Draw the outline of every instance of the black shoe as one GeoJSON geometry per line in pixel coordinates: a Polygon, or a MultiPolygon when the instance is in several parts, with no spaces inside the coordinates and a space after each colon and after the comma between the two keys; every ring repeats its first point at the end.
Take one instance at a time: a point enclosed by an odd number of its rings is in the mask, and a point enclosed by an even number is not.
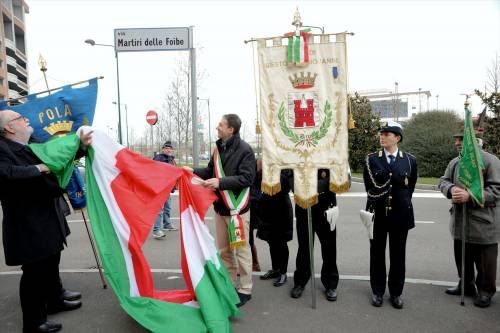
{"type": "Polygon", "coordinates": [[[403,307],[403,301],[401,297],[402,296],[391,296],[390,299],[390,301],[393,307],[397,309],[402,309],[403,307]]]}
{"type": "MultiPolygon", "coordinates": [[[[460,283],[455,287],[447,288],[445,291],[446,294],[453,295],[461,295],[461,287],[460,283]]],[[[478,296],[477,295],[476,288],[473,284],[472,286],[468,287],[465,288],[464,293],[465,296],[474,297],[478,296]]]]}
{"type": "Polygon", "coordinates": [[[67,301],[74,301],[82,298],[80,297],[82,296],[80,292],[65,290],[64,291],[62,294],[62,298],[67,301]]]}
{"type": "Polygon", "coordinates": [[[285,274],[280,274],[278,278],[273,282],[273,286],[278,287],[279,287],[285,284],[287,280],[287,275],[285,274]]]}
{"type": "Polygon", "coordinates": [[[48,314],[52,314],[64,311],[70,311],[75,310],[81,307],[82,305],[81,301],[69,301],[63,300],[62,303],[61,303],[57,305],[47,306],[47,312],[48,314]]]}
{"type": "Polygon", "coordinates": [[[235,306],[240,307],[242,306],[246,303],[252,298],[251,294],[245,294],[238,292],[236,293],[238,294],[240,301],[240,303],[239,303],[235,306]]]}
{"type": "Polygon", "coordinates": [[[371,304],[376,307],[381,307],[383,303],[383,297],[379,295],[375,294],[372,294],[371,304]]]}
{"type": "Polygon", "coordinates": [[[474,305],[481,308],[485,308],[490,306],[491,304],[491,296],[482,295],[478,295],[475,299],[474,301],[474,305]]]}
{"type": "Polygon", "coordinates": [[[297,285],[293,287],[291,291],[291,297],[294,298],[300,298],[304,290],[304,287],[302,286],[297,285]]]}
{"type": "Polygon", "coordinates": [[[261,275],[260,278],[261,280],[265,280],[277,278],[281,275],[280,274],[279,270],[268,270],[265,274],[261,275]]]}
{"type": "Polygon", "coordinates": [[[328,289],[325,291],[325,295],[327,300],[332,302],[337,300],[337,293],[336,289],[328,289]]]}
{"type": "Polygon", "coordinates": [[[47,332],[57,332],[61,330],[62,328],[62,324],[53,322],[51,321],[46,321],[46,322],[42,324],[35,328],[29,329],[23,329],[23,333],[28,333],[47,332]]]}

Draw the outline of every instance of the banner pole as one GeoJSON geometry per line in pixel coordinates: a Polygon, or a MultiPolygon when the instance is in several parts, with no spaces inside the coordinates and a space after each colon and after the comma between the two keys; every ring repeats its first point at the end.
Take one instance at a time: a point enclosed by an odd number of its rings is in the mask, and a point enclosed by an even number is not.
{"type": "MultiPolygon", "coordinates": [[[[32,94],[26,96],[22,96],[17,98],[9,99],[6,102],[8,103],[20,100],[25,99],[29,96],[34,96],[45,93],[49,93],[50,95],[50,92],[61,89],[66,86],[72,86],[77,85],[88,82],[89,81],[93,79],[94,78],[90,79],[89,79],[81,81],[67,85],[49,89],[32,94]]],[[[100,76],[96,78],[99,79],[103,79],[104,77],[105,76],[100,76]]]]}
{"type": "Polygon", "coordinates": [[[466,203],[462,203],[462,226],[461,257],[461,298],[460,305],[464,306],[465,305],[464,300],[465,277],[465,235],[467,219],[467,212],[466,203]]]}
{"type": "Polygon", "coordinates": [[[309,252],[310,262],[311,284],[312,307],[312,308],[316,310],[316,295],[315,280],[314,257],[314,252],[313,241],[314,237],[312,225],[312,218],[311,207],[308,207],[307,210],[308,233],[309,239],[309,252]]]}
{"type": "Polygon", "coordinates": [[[81,212],[84,222],[85,226],[89,239],[93,252],[96,262],[100,277],[103,287],[103,289],[107,289],[107,285],[103,275],[102,269],[95,246],[94,242],[91,236],[86,217],[82,208],[81,212]]]}

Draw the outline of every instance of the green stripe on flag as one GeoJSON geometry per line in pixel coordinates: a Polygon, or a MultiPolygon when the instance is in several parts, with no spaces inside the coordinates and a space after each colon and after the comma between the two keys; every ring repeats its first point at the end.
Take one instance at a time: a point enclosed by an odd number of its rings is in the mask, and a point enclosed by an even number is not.
{"type": "Polygon", "coordinates": [[[239,310],[233,305],[239,303],[239,299],[230,280],[226,269],[219,255],[217,256],[221,266],[218,271],[212,261],[207,261],[204,267],[204,275],[196,287],[195,291],[197,299],[200,305],[201,311],[209,332],[218,332],[225,333],[232,332],[230,321],[226,318],[233,316],[240,315],[239,310]]]}
{"type": "Polygon", "coordinates": [[[293,42],[294,38],[295,37],[292,36],[288,37],[288,50],[287,55],[288,59],[288,63],[293,63],[293,42]]]}
{"type": "Polygon", "coordinates": [[[57,178],[61,188],[65,188],[69,182],[74,166],[73,162],[76,154],[79,148],[80,142],[79,137],[74,133],[54,138],[44,143],[35,143],[29,144],[29,147],[33,152],[50,170],[57,178]]]}

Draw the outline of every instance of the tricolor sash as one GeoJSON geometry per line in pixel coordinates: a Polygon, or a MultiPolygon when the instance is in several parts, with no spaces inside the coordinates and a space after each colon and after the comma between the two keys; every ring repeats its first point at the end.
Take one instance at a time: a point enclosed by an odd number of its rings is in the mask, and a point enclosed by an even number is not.
{"type": "MultiPolygon", "coordinates": [[[[245,245],[246,241],[244,222],[242,218],[239,214],[248,204],[250,195],[250,187],[246,187],[241,192],[237,198],[233,192],[234,191],[228,190],[220,191],[221,195],[226,206],[230,212],[231,219],[228,225],[228,230],[230,245],[232,249],[241,247],[245,245]]],[[[221,159],[217,147],[214,151],[215,173],[217,178],[221,178],[225,177],[221,159]]]]}

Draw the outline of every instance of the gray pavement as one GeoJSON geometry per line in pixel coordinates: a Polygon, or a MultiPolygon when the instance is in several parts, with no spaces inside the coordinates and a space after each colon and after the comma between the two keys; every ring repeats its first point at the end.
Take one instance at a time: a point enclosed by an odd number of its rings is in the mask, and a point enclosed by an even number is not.
{"type": "MultiPolygon", "coordinates": [[[[473,306],[472,299],[466,298],[465,307],[459,306],[459,297],[449,296],[444,293],[445,286],[454,285],[457,279],[453,258],[452,242],[448,231],[449,201],[430,191],[418,190],[414,201],[417,223],[416,228],[409,232],[407,248],[407,281],[404,292],[405,306],[403,310],[393,310],[386,297],[383,308],[375,308],[370,305],[369,268],[369,245],[366,233],[359,220],[358,212],[365,204],[362,185],[354,183],[349,194],[339,196],[338,201],[341,213],[338,228],[338,265],[341,276],[338,301],[330,303],[325,300],[320,280],[316,278],[317,296],[317,309],[311,309],[311,293],[309,284],[301,299],[291,299],[288,294],[293,284],[291,277],[283,287],[275,288],[270,281],[262,281],[255,274],[253,299],[242,308],[242,317],[232,319],[234,332],[472,332],[500,332],[498,295],[490,308],[480,309],[473,306]]],[[[72,233],[68,239],[69,247],[63,251],[61,264],[62,278],[67,289],[83,291],[83,309],[55,315],[49,318],[63,323],[63,332],[142,332],[146,331],[121,309],[111,289],[102,290],[81,215],[76,214],[69,217],[72,233]]],[[[152,268],[156,287],[160,289],[181,289],[184,284],[179,272],[180,266],[178,232],[169,232],[164,240],[149,239],[146,243],[144,249],[152,268]]],[[[0,332],[21,332],[21,314],[18,296],[20,268],[5,266],[2,247],[0,249],[0,332]]],[[[256,239],[262,269],[267,271],[271,267],[267,243],[256,239]]],[[[290,242],[289,276],[294,272],[297,247],[296,238],[290,242]]],[[[316,274],[320,273],[321,266],[320,246],[315,246],[316,274]]],[[[208,226],[213,230],[213,213],[209,212],[208,226]]],[[[178,216],[177,197],[174,197],[174,216],[178,216]]],[[[497,285],[500,285],[500,271],[497,275],[497,285]]],[[[178,225],[178,220],[174,219],[174,224],[178,225]]]]}

